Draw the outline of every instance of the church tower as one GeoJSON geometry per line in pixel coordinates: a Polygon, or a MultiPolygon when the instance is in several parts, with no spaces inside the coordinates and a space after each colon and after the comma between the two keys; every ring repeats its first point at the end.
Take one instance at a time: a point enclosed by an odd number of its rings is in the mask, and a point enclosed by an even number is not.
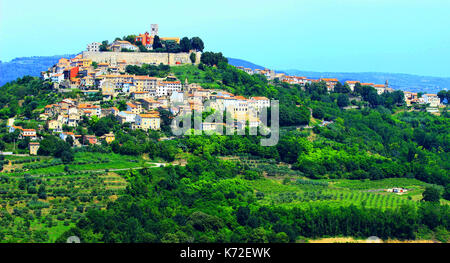
{"type": "Polygon", "coordinates": [[[157,35],[158,35],[158,24],[151,24],[151,36],[153,37],[157,35]]]}

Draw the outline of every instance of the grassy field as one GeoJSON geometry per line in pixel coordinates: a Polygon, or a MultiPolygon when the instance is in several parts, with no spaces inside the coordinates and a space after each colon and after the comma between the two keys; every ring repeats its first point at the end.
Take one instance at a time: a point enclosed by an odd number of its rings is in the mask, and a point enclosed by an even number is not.
{"type": "MultiPolygon", "coordinates": [[[[67,173],[67,169],[72,172],[95,171],[103,170],[124,169],[141,167],[144,160],[147,166],[154,166],[150,163],[148,161],[141,158],[129,156],[123,156],[112,153],[107,154],[84,152],[75,153],[75,161],[66,165],[51,158],[41,158],[40,161],[28,163],[24,163],[5,165],[3,172],[10,171],[9,175],[14,176],[21,176],[25,174],[38,175],[45,175],[52,174],[67,173]]],[[[24,160],[32,157],[23,157],[21,158],[14,158],[14,160],[24,160]]]]}

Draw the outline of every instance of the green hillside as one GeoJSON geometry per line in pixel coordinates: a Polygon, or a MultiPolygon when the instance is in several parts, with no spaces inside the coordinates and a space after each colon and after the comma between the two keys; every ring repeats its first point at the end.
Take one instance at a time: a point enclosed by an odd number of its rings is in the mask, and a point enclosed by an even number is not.
{"type": "MultiPolygon", "coordinates": [[[[68,236],[77,235],[85,242],[290,242],[321,237],[348,236],[363,238],[377,236],[383,239],[432,239],[444,242],[449,241],[450,157],[450,116],[444,108],[437,115],[404,106],[402,91],[379,95],[372,87],[358,86],[353,93],[340,83],[330,94],[324,82],[308,84],[304,87],[269,81],[262,75],[250,75],[232,66],[221,55],[202,59],[200,66],[192,66],[127,68],[128,73],[136,71],[151,75],[166,76],[173,74],[180,80],[199,84],[204,88],[222,89],[242,96],[265,96],[279,101],[281,134],[277,146],[260,146],[261,136],[190,135],[167,140],[158,140],[172,136],[168,127],[170,115],[161,108],[162,132],[131,130],[109,117],[83,122],[79,131],[101,134],[112,131],[117,135],[113,143],[90,146],[78,151],[66,148],[43,132],[48,147],[45,159],[33,160],[25,167],[4,161],[0,181],[1,196],[0,240],[7,242],[51,241],[64,242],[68,236]],[[384,190],[396,187],[407,188],[406,194],[391,193],[384,190]],[[146,162],[166,162],[166,167],[154,167],[146,162]],[[36,165],[52,161],[57,162],[54,166],[44,167],[36,165]],[[15,236],[19,229],[29,229],[19,236],[15,236]],[[68,154],[74,158],[64,158],[68,154]]],[[[45,83],[34,78],[23,78],[0,87],[0,117],[2,121],[0,136],[4,149],[11,149],[11,138],[5,125],[7,118],[17,116],[30,118],[23,125],[38,125],[34,120],[47,104],[63,97],[52,92],[45,83]]],[[[74,91],[70,96],[82,96],[74,91]]],[[[105,107],[113,106],[104,102],[105,107]]]]}

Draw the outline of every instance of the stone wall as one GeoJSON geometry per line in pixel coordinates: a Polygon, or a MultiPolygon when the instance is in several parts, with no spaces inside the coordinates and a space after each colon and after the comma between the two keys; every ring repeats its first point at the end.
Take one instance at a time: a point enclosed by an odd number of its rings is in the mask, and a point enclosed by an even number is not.
{"type": "MultiPolygon", "coordinates": [[[[113,63],[118,61],[125,60],[127,64],[154,64],[158,65],[162,63],[163,64],[176,65],[177,62],[184,64],[191,64],[190,53],[161,53],[139,52],[96,52],[84,51],[82,55],[84,59],[90,59],[95,62],[104,62],[113,63]]],[[[197,52],[196,55],[197,55],[196,64],[200,63],[201,52],[197,52]]]]}

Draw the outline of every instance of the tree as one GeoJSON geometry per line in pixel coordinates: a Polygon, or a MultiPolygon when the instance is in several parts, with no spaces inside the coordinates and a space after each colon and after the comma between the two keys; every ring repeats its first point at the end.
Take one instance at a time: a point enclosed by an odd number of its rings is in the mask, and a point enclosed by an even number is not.
{"type": "Polygon", "coordinates": [[[422,201],[435,202],[439,202],[440,198],[440,193],[439,189],[438,189],[434,187],[426,187],[426,188],[422,195],[423,197],[422,201]]]}
{"type": "Polygon", "coordinates": [[[108,40],[104,40],[103,42],[102,40],[102,43],[99,48],[100,51],[108,51],[108,40]]]}
{"type": "Polygon", "coordinates": [[[129,35],[125,37],[124,36],[123,40],[126,41],[130,42],[131,44],[135,44],[136,35],[129,35]]]}
{"type": "Polygon", "coordinates": [[[163,48],[162,42],[161,41],[159,37],[159,36],[156,35],[154,38],[153,45],[153,49],[156,49],[163,48]]]}
{"type": "Polygon", "coordinates": [[[67,143],[71,146],[73,146],[74,142],[74,140],[72,136],[67,136],[65,142],[66,140],[66,144],[67,143]]]}
{"type": "Polygon", "coordinates": [[[204,44],[201,38],[197,37],[193,37],[191,40],[191,45],[192,49],[195,49],[197,51],[202,52],[204,48],[204,44]]]}
{"type": "Polygon", "coordinates": [[[321,107],[317,107],[313,109],[313,111],[312,116],[317,119],[323,119],[324,117],[324,113],[321,107]]]}
{"type": "Polygon", "coordinates": [[[194,52],[193,51],[190,55],[190,59],[193,65],[194,63],[195,65],[196,59],[196,53],[194,52]]]}
{"type": "Polygon", "coordinates": [[[220,62],[228,63],[228,59],[224,57],[222,53],[221,52],[217,53],[211,52],[203,52],[201,56],[201,62],[209,66],[219,65],[220,62]]]}
{"type": "Polygon", "coordinates": [[[248,180],[256,180],[260,178],[260,174],[259,176],[258,172],[251,170],[246,170],[244,173],[244,178],[248,180]]]}
{"type": "Polygon", "coordinates": [[[51,155],[58,158],[61,158],[63,152],[66,151],[71,151],[71,147],[69,144],[55,136],[49,135],[50,136],[46,136],[40,143],[40,146],[38,152],[39,155],[51,155]]]}
{"type": "Polygon", "coordinates": [[[340,94],[337,99],[337,105],[342,108],[348,106],[349,104],[349,100],[348,95],[344,94],[340,94]]]}
{"type": "Polygon", "coordinates": [[[63,163],[69,163],[73,161],[74,160],[74,156],[72,151],[70,150],[62,152],[61,157],[61,161],[62,159],[63,163]]]}
{"type": "Polygon", "coordinates": [[[168,41],[163,41],[163,46],[164,46],[167,53],[177,53],[181,52],[181,49],[179,44],[175,41],[171,40],[166,40],[168,41]]]}
{"type": "Polygon", "coordinates": [[[147,52],[148,51],[146,47],[141,44],[139,45],[137,45],[139,49],[140,52],[147,52]]]}
{"type": "Polygon", "coordinates": [[[192,48],[191,42],[188,37],[183,37],[180,42],[180,47],[182,52],[189,52],[192,48]]]}
{"type": "Polygon", "coordinates": [[[46,189],[45,185],[43,184],[42,183],[38,189],[38,197],[41,199],[45,199],[47,198],[46,189]]]}
{"type": "Polygon", "coordinates": [[[20,149],[24,149],[28,148],[29,142],[30,142],[30,138],[27,137],[25,138],[24,139],[19,141],[18,144],[18,148],[20,149]]]}
{"type": "Polygon", "coordinates": [[[447,184],[444,189],[444,191],[443,198],[447,200],[450,200],[450,184],[447,184]]]}
{"type": "Polygon", "coordinates": [[[444,101],[448,104],[450,100],[450,91],[442,90],[438,92],[437,95],[440,99],[442,104],[443,102],[444,104],[444,101]]]}
{"type": "Polygon", "coordinates": [[[287,243],[289,242],[289,238],[287,234],[284,232],[280,232],[276,234],[274,238],[274,242],[277,243],[287,243]]]}
{"type": "Polygon", "coordinates": [[[250,215],[250,209],[247,207],[240,206],[237,211],[236,214],[236,218],[238,223],[242,225],[246,225],[248,219],[250,215]]]}

